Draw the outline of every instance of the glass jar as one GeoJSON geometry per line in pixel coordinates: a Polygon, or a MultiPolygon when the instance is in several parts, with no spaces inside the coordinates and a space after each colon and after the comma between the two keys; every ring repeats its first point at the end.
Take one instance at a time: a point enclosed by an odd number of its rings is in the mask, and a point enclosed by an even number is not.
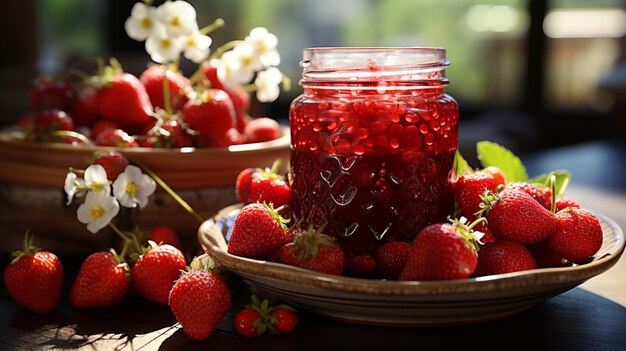
{"type": "Polygon", "coordinates": [[[290,110],[291,144],[291,158],[289,176],[292,193],[291,207],[294,220],[305,226],[309,224],[324,225],[327,233],[336,238],[348,255],[372,254],[375,248],[389,241],[410,240],[426,225],[444,221],[454,208],[449,179],[458,139],[458,106],[455,100],[443,92],[447,82],[444,72],[449,63],[442,48],[417,48],[305,48],[302,64],[303,78],[300,82],[305,91],[292,102],[290,110]]]}

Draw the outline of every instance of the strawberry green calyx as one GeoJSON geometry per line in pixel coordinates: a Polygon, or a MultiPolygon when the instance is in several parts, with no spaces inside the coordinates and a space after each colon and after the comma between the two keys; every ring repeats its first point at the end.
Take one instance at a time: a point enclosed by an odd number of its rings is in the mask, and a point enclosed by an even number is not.
{"type": "Polygon", "coordinates": [[[201,270],[210,271],[214,270],[217,266],[217,265],[213,259],[208,255],[207,254],[203,254],[194,258],[188,267],[190,271],[193,270],[201,270]]]}
{"type": "Polygon", "coordinates": [[[110,85],[112,80],[119,74],[123,72],[123,68],[117,59],[111,58],[108,66],[105,66],[104,61],[101,57],[97,59],[98,68],[98,72],[97,76],[91,78],[89,84],[97,88],[105,87],[110,85]]]}
{"type": "Polygon", "coordinates": [[[483,217],[478,218],[468,226],[466,217],[462,217],[459,219],[449,219],[449,220],[456,230],[470,246],[474,252],[477,252],[479,249],[480,238],[482,237],[482,233],[476,232],[473,230],[478,224],[487,222],[487,219],[483,217]]]}
{"type": "Polygon", "coordinates": [[[274,210],[273,203],[270,202],[269,204],[267,203],[263,203],[263,204],[269,211],[269,212],[273,219],[279,222],[285,230],[287,230],[287,226],[286,225],[290,220],[283,217],[278,213],[283,210],[285,206],[281,206],[275,209],[274,210]]]}
{"type": "Polygon", "coordinates": [[[489,211],[496,203],[500,201],[500,196],[496,193],[489,190],[485,190],[480,196],[483,202],[480,205],[480,210],[475,213],[477,218],[485,217],[489,211]]]}
{"type": "Polygon", "coordinates": [[[257,330],[257,337],[263,334],[267,331],[271,334],[277,334],[277,332],[273,325],[277,323],[277,318],[272,315],[271,312],[274,308],[269,306],[269,302],[266,298],[261,302],[256,295],[252,295],[250,304],[245,307],[256,311],[260,314],[258,318],[254,321],[253,325],[257,330]]]}
{"type": "Polygon", "coordinates": [[[281,168],[281,163],[282,163],[280,159],[276,159],[273,163],[271,168],[264,168],[266,169],[257,168],[253,175],[254,178],[261,178],[272,179],[283,180],[284,182],[284,176],[280,175],[279,172],[281,168]]]}
{"type": "Polygon", "coordinates": [[[131,277],[131,273],[130,268],[128,264],[125,259],[125,254],[124,249],[125,251],[128,247],[129,246],[125,244],[122,253],[118,254],[117,253],[115,249],[112,248],[108,251],[110,252],[114,255],[115,259],[118,263],[118,267],[122,267],[124,269],[126,277],[129,281],[131,277]]]}
{"type": "Polygon", "coordinates": [[[292,250],[297,250],[297,257],[302,260],[310,258],[315,259],[318,254],[320,246],[330,246],[334,245],[333,239],[327,235],[323,234],[323,227],[316,228],[311,224],[306,231],[296,237],[292,250]]]}
{"type": "Polygon", "coordinates": [[[22,249],[13,252],[11,256],[13,257],[12,262],[15,262],[24,256],[31,256],[42,249],[34,246],[33,243],[34,238],[29,231],[26,231],[24,236],[22,249]]]}

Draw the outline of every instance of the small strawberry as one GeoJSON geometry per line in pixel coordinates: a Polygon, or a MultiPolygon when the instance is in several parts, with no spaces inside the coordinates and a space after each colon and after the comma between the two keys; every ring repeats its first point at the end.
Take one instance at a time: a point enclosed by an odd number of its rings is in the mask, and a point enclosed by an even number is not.
{"type": "Polygon", "coordinates": [[[482,169],[482,172],[489,174],[493,176],[496,183],[500,185],[506,185],[506,177],[503,171],[499,168],[495,166],[489,166],[482,169]]]}
{"type": "Polygon", "coordinates": [[[185,269],[186,265],[185,259],[182,253],[176,248],[170,245],[166,244],[151,247],[148,252],[141,255],[131,269],[132,284],[139,295],[157,303],[167,305],[168,295],[175,281],[179,278],[181,270],[185,269]]]}
{"type": "Polygon", "coordinates": [[[236,216],[228,243],[228,253],[244,257],[253,258],[267,258],[274,252],[284,245],[286,240],[286,229],[285,224],[288,221],[281,217],[278,211],[282,208],[274,209],[272,205],[268,205],[257,203],[245,205],[236,216]]]}
{"type": "Polygon", "coordinates": [[[102,120],[98,120],[91,128],[91,132],[90,136],[92,140],[96,140],[99,135],[103,132],[109,129],[121,129],[120,125],[117,123],[109,121],[102,120]]]}
{"type": "Polygon", "coordinates": [[[217,69],[219,65],[219,60],[214,59],[209,61],[204,62],[201,67],[206,78],[209,80],[211,88],[224,90],[230,97],[234,108],[236,119],[236,129],[242,134],[249,121],[248,113],[250,106],[250,95],[246,90],[239,86],[236,86],[232,88],[226,88],[219,80],[217,74],[217,69]]]}
{"type": "Polygon", "coordinates": [[[551,204],[552,192],[549,187],[539,187],[528,183],[522,182],[514,182],[507,185],[505,189],[515,189],[523,191],[531,196],[545,208],[549,210],[551,209],[551,204]]]}
{"type": "Polygon", "coordinates": [[[250,203],[259,202],[272,203],[276,208],[290,203],[291,190],[284,177],[278,174],[280,167],[280,160],[276,160],[270,169],[257,169],[253,175],[248,188],[248,197],[244,203],[250,203]]]}
{"type": "Polygon", "coordinates": [[[209,138],[215,138],[224,135],[230,129],[235,127],[235,114],[231,99],[224,91],[216,89],[207,89],[198,93],[185,104],[182,110],[183,121],[188,124],[190,128],[202,135],[209,138]]]}
{"type": "Polygon", "coordinates": [[[292,332],[295,328],[297,324],[297,316],[295,311],[291,308],[285,305],[280,305],[275,307],[271,307],[268,300],[260,301],[256,295],[251,295],[251,303],[236,313],[234,320],[235,328],[239,334],[245,337],[257,337],[267,332],[271,334],[282,334],[292,332]]]}
{"type": "Polygon", "coordinates": [[[97,164],[103,166],[106,172],[107,177],[110,181],[114,181],[126,168],[129,164],[128,159],[124,155],[119,152],[115,151],[99,151],[94,154],[94,159],[92,164],[97,164]]]}
{"type": "Polygon", "coordinates": [[[188,100],[184,93],[185,88],[190,87],[190,81],[179,72],[173,70],[163,65],[152,65],[143,72],[139,79],[144,86],[153,106],[165,109],[164,90],[164,79],[168,79],[169,92],[171,108],[175,111],[181,109],[188,100]]]}
{"type": "Polygon", "coordinates": [[[376,260],[378,269],[385,279],[393,280],[397,280],[405,265],[409,251],[411,247],[410,243],[399,241],[389,242],[378,248],[375,253],[376,260]]]}
{"type": "Polygon", "coordinates": [[[571,198],[567,197],[557,197],[555,203],[557,213],[558,212],[565,209],[569,207],[576,208],[581,208],[581,205],[575,200],[571,198]]]}
{"type": "Polygon", "coordinates": [[[558,225],[556,231],[548,239],[548,246],[555,251],[562,255],[563,258],[573,263],[580,264],[587,262],[601,248],[603,240],[602,228],[598,219],[594,214],[584,209],[578,208],[573,208],[570,210],[565,210],[557,213],[558,225]]]}
{"type": "Polygon", "coordinates": [[[198,147],[227,147],[233,145],[239,145],[244,143],[243,137],[236,128],[232,128],[222,135],[215,135],[211,136],[201,135],[197,135],[195,139],[198,147]]]}
{"type": "Polygon", "coordinates": [[[468,278],[475,270],[477,263],[477,243],[472,231],[475,221],[471,226],[466,226],[460,222],[455,220],[453,224],[443,223],[429,225],[418,233],[408,254],[406,263],[400,275],[398,280],[436,280],[468,278]]]}
{"type": "Polygon", "coordinates": [[[13,261],[4,269],[4,283],[11,297],[18,303],[37,313],[47,313],[54,309],[60,298],[64,272],[62,263],[57,256],[50,252],[40,251],[36,248],[32,246],[32,237],[27,233],[24,239],[24,245],[22,249],[13,253],[13,261]]]}
{"type": "Polygon", "coordinates": [[[541,268],[554,267],[561,267],[567,264],[567,261],[557,252],[550,248],[547,240],[541,242],[527,246],[528,251],[529,251],[537,263],[537,267],[541,268]]]}
{"type": "Polygon", "coordinates": [[[167,226],[158,226],[151,229],[150,235],[148,239],[158,244],[168,244],[182,251],[182,245],[178,236],[175,231],[171,228],[167,226]]]}
{"type": "Polygon", "coordinates": [[[358,275],[368,275],[376,272],[377,268],[377,262],[373,256],[369,255],[357,255],[350,258],[346,260],[345,267],[345,271],[351,273],[358,275]]]}
{"type": "Polygon", "coordinates": [[[94,308],[111,306],[118,303],[125,297],[129,287],[130,270],[128,266],[121,257],[117,256],[114,251],[104,251],[92,254],[84,261],[73,284],[70,296],[71,302],[74,307],[81,308],[94,308]]]}
{"type": "Polygon", "coordinates": [[[471,217],[481,210],[480,206],[483,202],[481,197],[486,190],[493,192],[497,192],[498,186],[503,185],[503,183],[499,183],[491,172],[481,171],[477,171],[472,173],[464,174],[458,177],[454,187],[454,193],[455,199],[461,211],[461,214],[467,217],[471,217]]]}
{"type": "Polygon", "coordinates": [[[486,206],[487,212],[488,227],[492,234],[498,239],[505,239],[514,240],[524,244],[533,244],[547,239],[556,229],[558,221],[555,215],[544,207],[530,195],[524,191],[513,188],[507,188],[497,195],[491,194],[486,206]]]}
{"type": "Polygon", "coordinates": [[[176,148],[189,147],[194,145],[193,138],[179,120],[175,119],[171,119],[155,125],[151,126],[150,130],[145,134],[146,138],[142,146],[147,147],[176,148]]]}
{"type": "Polygon", "coordinates": [[[243,131],[244,139],[246,143],[254,143],[267,141],[274,140],[280,137],[281,132],[279,124],[273,119],[265,117],[260,118],[256,118],[250,121],[245,127],[243,131]]]}
{"type": "Polygon", "coordinates": [[[74,106],[73,118],[76,125],[81,126],[86,126],[91,127],[101,118],[98,110],[96,90],[91,87],[85,87],[78,93],[78,97],[74,106]]]}
{"type": "Polygon", "coordinates": [[[129,73],[123,72],[119,64],[112,62],[112,66],[107,67],[100,72],[99,76],[95,78],[95,85],[97,85],[97,97],[98,111],[103,119],[115,122],[124,128],[129,128],[136,127],[147,124],[153,118],[153,108],[148,95],[144,86],[137,77],[129,73]]]}
{"type": "Polygon", "coordinates": [[[54,142],[59,141],[59,137],[54,133],[58,131],[70,131],[74,129],[73,119],[65,112],[60,110],[46,110],[41,112],[31,119],[29,123],[23,123],[25,136],[25,140],[40,142],[54,142]]]}
{"type": "Polygon", "coordinates": [[[256,171],[254,168],[247,168],[240,172],[236,180],[236,188],[235,188],[237,196],[242,203],[247,203],[250,196],[249,191],[250,184],[253,178],[253,176],[256,171]]]}
{"type": "Polygon", "coordinates": [[[344,254],[340,246],[329,236],[322,233],[323,228],[315,228],[311,226],[306,230],[302,230],[297,234],[293,242],[289,243],[282,248],[279,258],[280,263],[286,264],[319,272],[329,274],[339,275],[343,272],[345,264],[345,259],[344,254]]]}
{"type": "Polygon", "coordinates": [[[203,268],[191,268],[178,279],[173,286],[169,295],[169,306],[176,319],[181,325],[186,335],[195,340],[204,340],[211,336],[216,327],[225,317],[230,307],[231,301],[231,294],[226,284],[222,278],[210,270],[209,264],[204,264],[203,268]]]}
{"type": "Polygon", "coordinates": [[[56,110],[60,110],[68,112],[73,112],[72,108],[74,103],[74,91],[71,83],[65,80],[56,80],[48,76],[40,76],[37,80],[34,87],[29,91],[29,100],[31,107],[34,111],[56,110]]]}
{"type": "Polygon", "coordinates": [[[478,263],[473,276],[482,276],[496,274],[500,274],[533,269],[537,268],[536,262],[528,250],[521,244],[517,242],[509,240],[500,240],[483,246],[478,253],[478,263]]]}
{"type": "Polygon", "coordinates": [[[121,129],[105,129],[96,136],[95,140],[95,144],[101,146],[107,146],[125,148],[138,147],[138,144],[134,137],[130,135],[121,129]]]}

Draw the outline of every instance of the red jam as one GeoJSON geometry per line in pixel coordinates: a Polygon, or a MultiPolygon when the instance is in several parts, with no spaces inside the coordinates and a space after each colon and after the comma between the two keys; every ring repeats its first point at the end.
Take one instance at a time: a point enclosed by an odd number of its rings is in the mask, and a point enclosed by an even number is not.
{"type": "Polygon", "coordinates": [[[371,254],[375,248],[390,240],[411,240],[417,232],[430,223],[444,221],[452,209],[453,203],[448,181],[457,144],[458,107],[454,99],[444,93],[443,69],[447,63],[443,49],[309,49],[305,51],[303,80],[304,94],[294,100],[290,113],[292,150],[290,176],[292,191],[292,212],[295,220],[305,224],[325,225],[328,233],[336,238],[349,255],[371,254]],[[356,51],[361,52],[369,50],[381,53],[419,56],[406,58],[419,60],[424,52],[444,53],[441,62],[427,62],[427,73],[420,64],[403,65],[398,67],[380,64],[380,57],[366,60],[364,66],[359,68],[360,58],[350,60],[356,51]],[[337,54],[338,50],[340,58],[338,67],[333,66],[335,61],[324,60],[324,55],[337,54]]]}

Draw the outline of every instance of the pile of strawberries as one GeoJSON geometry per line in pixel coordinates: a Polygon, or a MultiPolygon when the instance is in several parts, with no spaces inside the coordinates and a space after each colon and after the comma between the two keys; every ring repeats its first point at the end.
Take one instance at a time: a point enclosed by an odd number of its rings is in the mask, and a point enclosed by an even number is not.
{"type": "MultiPolygon", "coordinates": [[[[493,164],[477,170],[456,167],[457,176],[451,177],[450,183],[456,202],[456,211],[448,223],[436,223],[423,228],[411,242],[395,241],[382,244],[373,254],[354,256],[346,254],[333,238],[325,234],[323,228],[302,227],[297,223],[289,227],[288,203],[290,190],[284,179],[273,170],[249,169],[242,171],[237,181],[237,191],[244,206],[235,218],[228,240],[228,252],[238,256],[272,261],[328,274],[347,275],[394,280],[427,280],[458,279],[519,271],[545,267],[557,267],[569,264],[583,264],[591,260],[601,247],[603,238],[600,222],[594,214],[582,208],[578,202],[562,195],[569,176],[559,172],[528,180],[523,169],[523,178],[513,171],[522,167],[518,158],[506,150],[503,165],[517,181],[508,181],[505,172],[493,164]]],[[[492,143],[487,147],[499,152],[504,148],[492,143]]]]}
{"type": "Polygon", "coordinates": [[[41,142],[62,142],[74,145],[89,143],[103,146],[126,147],[162,147],[169,148],[192,147],[219,147],[272,140],[280,136],[280,126],[275,120],[265,117],[253,119],[249,118],[250,96],[242,87],[226,88],[217,77],[217,62],[208,60],[200,66],[193,83],[176,68],[164,65],[151,65],[138,77],[123,70],[117,61],[112,60],[110,66],[100,68],[97,74],[81,81],[69,78],[55,80],[49,77],[41,77],[28,95],[32,114],[17,121],[17,127],[22,131],[26,140],[41,142]]]}

